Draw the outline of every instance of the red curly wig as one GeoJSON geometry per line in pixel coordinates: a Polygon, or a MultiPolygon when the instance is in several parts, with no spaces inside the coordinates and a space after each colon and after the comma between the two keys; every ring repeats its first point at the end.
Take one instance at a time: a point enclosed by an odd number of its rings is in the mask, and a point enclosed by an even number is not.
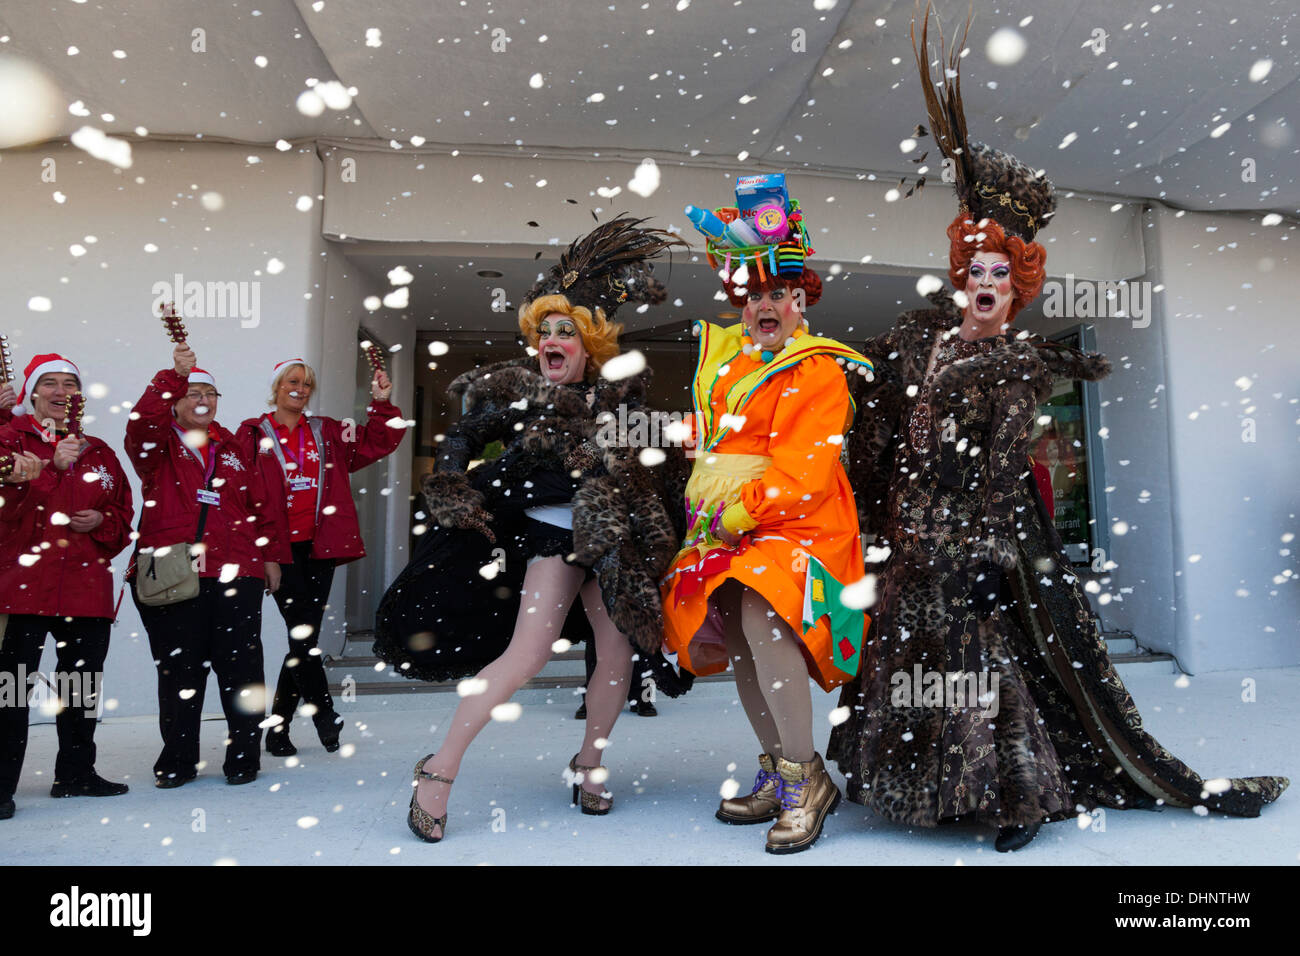
{"type": "Polygon", "coordinates": [[[963,212],[958,215],[947,228],[950,244],[948,276],[953,287],[959,290],[965,289],[969,264],[977,251],[994,252],[1006,255],[1010,261],[1013,296],[1008,313],[1008,322],[1040,293],[1045,280],[1046,249],[1040,244],[1032,241],[1028,242],[1015,235],[1008,236],[1000,224],[990,219],[974,222],[963,212]]]}
{"type": "Polygon", "coordinates": [[[759,281],[756,268],[747,266],[749,277],[742,294],[737,292],[737,287],[729,277],[723,280],[724,290],[729,302],[738,309],[743,309],[748,302],[748,294],[753,291],[771,291],[779,284],[792,291],[802,288],[806,308],[815,305],[822,295],[822,281],[817,273],[806,267],[797,279],[791,279],[775,276],[765,271],[763,280],[759,281]]]}

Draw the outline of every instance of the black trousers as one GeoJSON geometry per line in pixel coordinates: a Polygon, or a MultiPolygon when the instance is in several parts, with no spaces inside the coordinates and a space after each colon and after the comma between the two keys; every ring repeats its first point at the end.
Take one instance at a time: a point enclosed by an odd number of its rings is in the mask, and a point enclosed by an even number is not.
{"type": "Polygon", "coordinates": [[[191,776],[195,771],[200,752],[200,722],[209,669],[216,673],[221,702],[229,730],[223,771],[226,775],[258,770],[261,738],[260,724],[265,717],[265,695],[260,627],[263,580],[241,576],[228,584],[207,577],[200,582],[200,594],[193,599],[161,607],[142,606],[131,590],[147,633],[158,673],[159,719],[163,748],[153,768],[156,776],[191,776]]]}
{"type": "Polygon", "coordinates": [[[93,773],[96,754],[94,735],[96,724],[95,712],[109,640],[111,620],[104,618],[72,618],[36,615],[10,615],[0,643],[0,800],[10,799],[17,787],[28,741],[28,691],[34,686],[47,633],[54,637],[57,657],[52,690],[59,692],[62,708],[55,717],[59,747],[55,767],[55,782],[71,783],[87,778],[93,773]]]}
{"type": "Polygon", "coordinates": [[[332,728],[336,718],[321,654],[311,652],[317,648],[326,604],[331,588],[336,562],[332,559],[314,559],[310,557],[312,541],[302,541],[291,544],[293,563],[280,565],[283,577],[274,598],[289,632],[289,649],[281,668],[275,692],[272,713],[283,718],[285,727],[292,719],[300,700],[312,704],[316,709],[313,719],[318,730],[332,728]]]}

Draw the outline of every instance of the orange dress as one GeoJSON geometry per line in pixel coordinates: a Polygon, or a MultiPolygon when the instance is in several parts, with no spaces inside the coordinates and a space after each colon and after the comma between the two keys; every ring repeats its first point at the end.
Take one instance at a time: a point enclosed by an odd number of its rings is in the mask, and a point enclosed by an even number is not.
{"type": "Polygon", "coordinates": [[[685,546],[662,581],[666,644],[684,668],[699,676],[724,671],[727,665],[720,613],[709,603],[712,592],[726,580],[737,580],[762,595],[791,628],[800,643],[811,678],[828,691],[855,676],[869,619],[861,609],[865,601],[848,586],[860,581],[864,572],[855,502],[840,458],[843,436],[853,421],[853,406],[839,360],[871,369],[869,360],[837,342],[797,330],[794,342],[766,363],[743,353],[742,325],[725,328],[700,322],[700,356],[694,383],[696,462],[687,488],[688,530],[685,546]],[[727,548],[715,535],[718,525],[744,537],[736,549],[727,548]]]}

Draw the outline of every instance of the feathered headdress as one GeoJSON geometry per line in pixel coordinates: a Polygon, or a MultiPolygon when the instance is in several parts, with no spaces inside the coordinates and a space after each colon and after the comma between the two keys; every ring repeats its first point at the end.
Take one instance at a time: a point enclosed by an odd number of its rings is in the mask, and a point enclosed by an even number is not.
{"type": "Polygon", "coordinates": [[[653,264],[649,261],[674,246],[689,247],[680,237],[661,229],[640,227],[648,220],[624,215],[600,225],[584,236],[574,240],[558,261],[529,291],[523,301],[524,306],[543,296],[557,294],[565,296],[573,304],[591,309],[602,308],[608,320],[620,306],[628,301],[660,304],[666,297],[666,289],[653,275],[653,264]]]}
{"type": "Polygon", "coordinates": [[[947,50],[940,28],[938,62],[943,74],[940,82],[932,82],[929,63],[928,22],[931,8],[927,5],[918,48],[913,20],[911,38],[932,131],[943,155],[952,161],[957,195],[962,207],[972,220],[993,219],[1008,233],[1032,242],[1036,232],[1047,224],[1056,207],[1054,189],[1049,181],[1010,154],[968,139],[960,88],[960,55],[965,46],[971,19],[969,14],[960,41],[947,50]]]}

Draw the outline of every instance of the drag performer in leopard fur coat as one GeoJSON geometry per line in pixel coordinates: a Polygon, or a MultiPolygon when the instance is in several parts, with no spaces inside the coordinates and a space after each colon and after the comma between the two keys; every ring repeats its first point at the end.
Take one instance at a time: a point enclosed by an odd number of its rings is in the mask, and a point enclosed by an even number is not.
{"type": "MultiPolygon", "coordinates": [[[[999,852],[1023,848],[1042,824],[1097,807],[1197,806],[1252,817],[1289,785],[1280,777],[1203,780],[1144,731],[1140,715],[1110,661],[1083,593],[1033,480],[1028,454],[1031,426],[1056,377],[1095,381],[1110,373],[1109,361],[1012,330],[1013,315],[1041,290],[1045,252],[1032,238],[1055,210],[1051,184],[1007,154],[966,141],[954,54],[943,86],[929,104],[932,128],[945,156],[955,156],[962,210],[950,227],[949,278],[966,298],[961,309],[945,291],[931,297],[936,308],[904,314],[891,331],[868,342],[862,351],[875,362],[876,381],[854,383],[864,425],[849,434],[850,474],[864,529],[890,550],[878,571],[878,595],[861,673],[841,694],[849,718],[834,730],[829,751],[848,778],[848,796],[890,820],[924,827],[964,817],[997,825],[999,852]]],[[[926,57],[916,52],[924,85],[932,94],[926,57]]]]}
{"type": "MultiPolygon", "coordinates": [[[[684,486],[686,463],[680,449],[665,449],[667,460],[653,469],[639,464],[640,447],[603,442],[620,409],[644,410],[649,370],[621,380],[556,386],[539,375],[536,358],[520,358],[476,369],[455,379],[447,392],[468,409],[442,442],[439,469],[424,477],[422,488],[427,525],[411,562],[385,594],[377,616],[376,653],[405,677],[429,681],[451,680],[471,675],[502,654],[513,632],[525,566],[531,557],[528,509],[573,502],[573,541],[542,541],[544,551],[573,556],[576,563],[593,569],[612,619],[654,674],[659,689],[675,697],[690,686],[691,674],[679,674],[659,654],[663,629],[657,578],[675,553],[685,527],[678,508],[663,508],[671,489],[684,486]],[[466,466],[497,440],[505,445],[504,453],[467,471],[466,466]]],[[[567,635],[590,635],[583,616],[574,612],[564,626],[567,635]]]]}
{"type": "Polygon", "coordinates": [[[435,471],[423,483],[431,527],[421,548],[381,604],[376,623],[376,654],[417,676],[451,676],[477,665],[476,691],[462,696],[439,751],[419,761],[407,824],[419,839],[437,843],[444,837],[449,790],[468,746],[496,712],[563,646],[564,624],[580,594],[597,656],[589,686],[584,741],[567,770],[575,804],[586,814],[602,815],[612,808],[601,759],[634,672],[634,659],[658,659],[660,687],[671,695],[684,688],[659,655],[663,627],[656,582],[679,547],[682,527],[670,517],[664,485],[685,468],[680,449],[649,468],[619,429],[629,414],[643,409],[647,375],[619,375],[608,362],[617,355],[620,327],[609,319],[627,300],[658,304],[667,297],[648,260],[683,241],[659,230],[641,228],[642,220],[619,218],[576,240],[527,295],[520,309],[520,327],[535,357],[481,368],[456,379],[450,393],[461,399],[464,415],[444,441],[435,471]],[[501,456],[483,463],[485,446],[498,441],[505,447],[501,456]],[[487,592],[488,620],[475,599],[487,592]]]}

